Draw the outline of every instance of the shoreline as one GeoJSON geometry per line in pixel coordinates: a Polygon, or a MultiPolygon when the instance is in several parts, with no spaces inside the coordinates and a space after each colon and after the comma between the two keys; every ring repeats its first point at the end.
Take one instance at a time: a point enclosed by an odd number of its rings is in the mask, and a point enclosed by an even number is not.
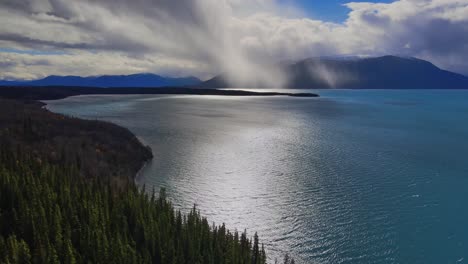
{"type": "Polygon", "coordinates": [[[104,88],[82,87],[52,86],[46,87],[16,86],[0,86],[0,97],[9,99],[28,100],[32,100],[36,101],[43,100],[57,100],[79,95],[208,95],[231,96],[279,96],[302,97],[312,98],[320,96],[318,94],[310,93],[267,92],[258,92],[242,90],[203,89],[199,88],[170,87],[152,88],[130,88],[104,88]]]}
{"type": "MultiPolygon", "coordinates": [[[[141,176],[142,174],[142,172],[149,164],[153,158],[152,156],[150,159],[144,161],[141,167],[136,173],[134,177],[133,182],[136,186],[140,187],[140,183],[139,185],[138,180],[141,176]]],[[[151,154],[154,156],[154,154],[152,153],[151,154]]],[[[144,146],[146,145],[141,144],[144,146]]],[[[150,149],[151,151],[152,152],[152,149],[150,149]]]]}
{"type": "MultiPolygon", "coordinates": [[[[126,130],[135,138],[139,145],[149,151],[149,156],[145,159],[140,161],[140,168],[134,172],[132,179],[133,184],[139,186],[138,182],[138,178],[139,178],[143,169],[150,163],[154,156],[153,151],[149,145],[144,142],[141,138],[137,136],[131,131],[127,128],[111,122],[98,120],[94,120],[83,118],[78,118],[70,116],[50,110],[46,101],[52,101],[66,99],[62,98],[61,99],[47,100],[33,100],[32,103],[38,105],[42,109],[50,113],[62,116],[65,118],[71,118],[80,120],[84,121],[101,122],[110,124],[117,127],[122,128],[126,130]]],[[[21,102],[21,100],[13,99],[6,99],[6,100],[17,101],[21,102]]],[[[0,100],[5,99],[0,96],[0,100]]],[[[75,96],[80,96],[79,94],[75,96]]]]}
{"type": "Polygon", "coordinates": [[[142,172],[148,165],[151,161],[154,155],[151,148],[147,145],[131,131],[127,128],[110,122],[84,119],[70,116],[52,111],[47,106],[47,101],[52,101],[65,99],[69,97],[80,96],[142,95],[173,95],[228,96],[241,96],[245,97],[256,96],[266,97],[283,96],[310,98],[320,97],[318,94],[310,93],[294,93],[272,92],[264,92],[239,90],[210,89],[165,87],[159,88],[104,88],[82,87],[12,87],[0,86],[0,100],[3,99],[25,103],[29,102],[40,106],[41,109],[50,113],[62,116],[66,119],[71,118],[84,121],[101,122],[125,129],[133,136],[141,147],[149,150],[151,157],[140,161],[140,167],[131,175],[131,182],[137,186],[140,186],[138,181],[141,176],[142,172]]]}

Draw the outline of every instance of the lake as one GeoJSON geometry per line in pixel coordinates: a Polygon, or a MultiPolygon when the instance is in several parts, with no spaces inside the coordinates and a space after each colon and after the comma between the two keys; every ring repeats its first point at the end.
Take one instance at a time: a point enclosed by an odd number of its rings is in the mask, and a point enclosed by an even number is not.
{"type": "Polygon", "coordinates": [[[225,223],[229,229],[247,230],[251,236],[257,231],[271,258],[280,257],[287,251],[295,258],[297,263],[468,263],[468,91],[418,90],[413,91],[383,90],[318,90],[320,98],[190,96],[81,96],[47,102],[49,110],[83,118],[105,120],[127,127],[154,150],[154,158],[140,173],[137,182],[148,189],[165,187],[175,206],[186,212],[196,204],[202,214],[218,224],[225,223]]]}

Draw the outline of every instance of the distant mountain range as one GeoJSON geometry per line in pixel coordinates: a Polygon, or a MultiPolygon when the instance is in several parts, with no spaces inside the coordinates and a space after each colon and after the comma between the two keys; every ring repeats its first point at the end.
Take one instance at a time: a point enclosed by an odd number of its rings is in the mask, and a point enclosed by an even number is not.
{"type": "MultiPolygon", "coordinates": [[[[420,59],[394,56],[385,56],[381,57],[369,58],[350,57],[340,58],[328,57],[310,58],[294,63],[280,66],[288,78],[285,88],[310,89],[331,88],[354,89],[468,89],[468,77],[455,73],[443,70],[437,67],[431,63],[420,59]]],[[[222,74],[200,84],[199,86],[205,88],[235,88],[227,82],[222,74]]]]}
{"type": "MultiPolygon", "coordinates": [[[[282,62],[279,67],[287,78],[286,82],[275,87],[267,86],[256,83],[245,87],[254,88],[278,88],[317,89],[330,88],[353,89],[468,89],[468,77],[463,75],[443,70],[429,62],[420,59],[394,56],[388,56],[369,58],[351,57],[323,57],[311,58],[292,63],[282,62]]],[[[184,87],[207,88],[240,88],[228,83],[224,75],[219,75],[209,80],[203,82],[196,77],[174,78],[165,77],[154,74],[144,73],[143,74],[121,75],[108,75],[91,77],[69,76],[51,76],[41,79],[29,81],[0,81],[0,86],[67,86],[90,87],[107,87],[111,88],[128,87],[184,87]]]]}
{"type": "Polygon", "coordinates": [[[91,77],[69,76],[51,76],[41,79],[29,81],[0,81],[0,86],[69,86],[92,87],[151,87],[184,86],[192,86],[200,83],[201,81],[195,77],[173,78],[165,77],[154,74],[145,73],[143,74],[121,75],[108,75],[91,77]]]}

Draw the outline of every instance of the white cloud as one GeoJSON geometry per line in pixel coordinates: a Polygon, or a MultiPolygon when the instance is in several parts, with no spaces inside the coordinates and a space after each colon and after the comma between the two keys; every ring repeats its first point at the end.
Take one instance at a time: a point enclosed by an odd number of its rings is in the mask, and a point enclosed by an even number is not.
{"type": "Polygon", "coordinates": [[[10,53],[8,52],[0,53],[0,68],[2,68],[1,77],[5,79],[33,79],[43,77],[50,75],[70,75],[89,76],[107,74],[126,74],[148,72],[154,72],[170,76],[187,76],[193,74],[199,76],[206,76],[210,73],[212,69],[207,68],[205,64],[199,64],[195,61],[189,60],[181,60],[168,57],[158,56],[131,57],[121,53],[109,52],[101,52],[97,53],[76,51],[74,53],[66,54],[55,54],[39,55],[10,53]]]}
{"type": "Polygon", "coordinates": [[[274,0],[163,0],[159,1],[143,0],[128,1],[124,0],[74,0],[2,0],[0,4],[0,48],[5,48],[64,51],[66,55],[49,54],[43,55],[34,55],[0,52],[0,78],[35,78],[51,74],[70,74],[85,75],[148,72],[175,75],[194,75],[205,78],[221,72],[228,72],[233,80],[277,83],[285,79],[276,70],[265,66],[277,61],[336,54],[370,55],[399,54],[429,59],[441,67],[468,74],[468,63],[465,59],[468,55],[468,0],[401,0],[390,3],[376,3],[354,2],[346,5],[350,10],[348,18],[344,23],[339,24],[305,18],[298,9],[284,1],[280,4],[274,0]]]}

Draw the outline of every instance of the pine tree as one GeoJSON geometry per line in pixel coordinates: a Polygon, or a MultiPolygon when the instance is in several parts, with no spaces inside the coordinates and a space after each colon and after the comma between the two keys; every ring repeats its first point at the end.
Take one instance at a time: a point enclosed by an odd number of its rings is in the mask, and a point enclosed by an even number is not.
{"type": "Polygon", "coordinates": [[[63,263],[75,264],[76,262],[76,260],[72,244],[73,243],[69,240],[71,239],[67,239],[64,244],[62,254],[61,253],[62,257],[63,263]]]}
{"type": "Polygon", "coordinates": [[[259,264],[261,262],[261,258],[259,248],[259,244],[258,235],[256,232],[254,236],[254,241],[252,257],[252,264],[259,264]]]}

